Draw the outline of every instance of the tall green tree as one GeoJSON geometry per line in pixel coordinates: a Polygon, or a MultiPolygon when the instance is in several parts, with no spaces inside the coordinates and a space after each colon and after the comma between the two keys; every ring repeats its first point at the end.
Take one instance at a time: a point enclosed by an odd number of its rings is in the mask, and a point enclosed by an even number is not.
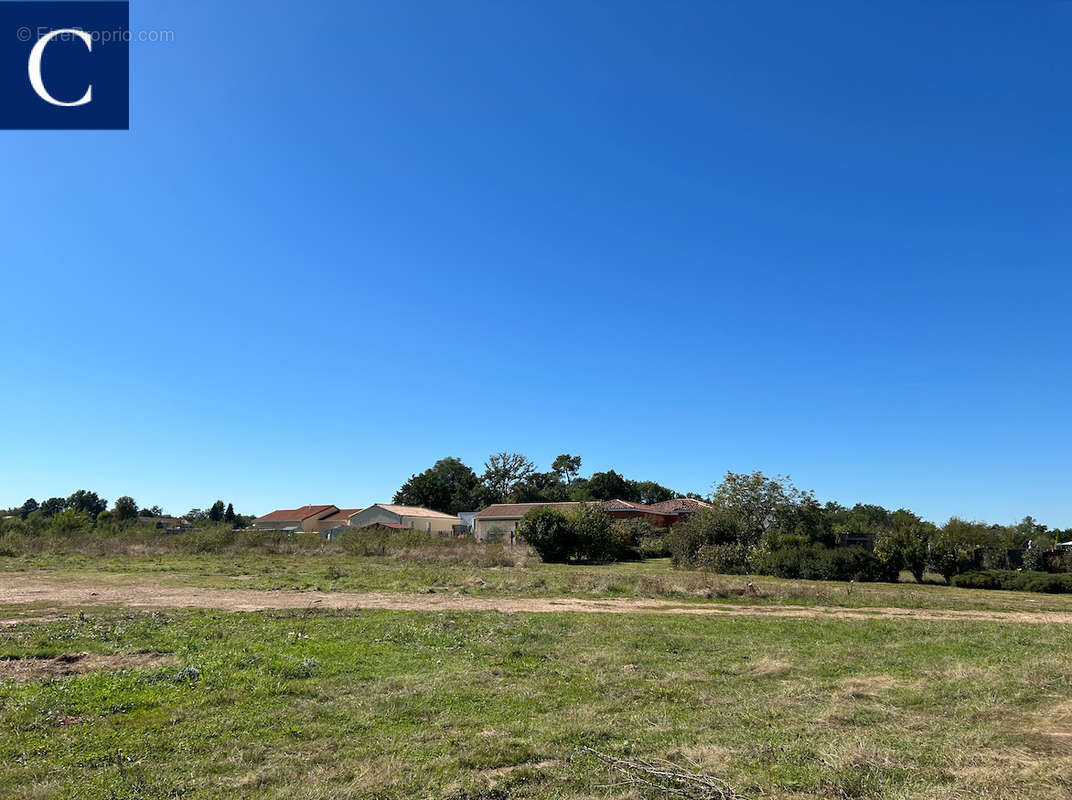
{"type": "Polygon", "coordinates": [[[645,504],[654,504],[677,498],[678,494],[674,491],[653,481],[628,481],[630,497],[621,499],[628,499],[645,504]]]}
{"type": "Polygon", "coordinates": [[[598,500],[610,500],[617,499],[633,501],[633,488],[627,480],[620,474],[613,470],[594,473],[588,480],[587,488],[591,498],[598,500]]]}
{"type": "Polygon", "coordinates": [[[31,497],[26,500],[18,510],[20,518],[24,520],[32,513],[38,510],[39,505],[35,499],[31,497]]]}
{"type": "Polygon", "coordinates": [[[572,485],[573,480],[578,476],[582,462],[581,456],[573,456],[569,454],[561,454],[555,458],[552,464],[552,471],[558,475],[560,479],[568,486],[572,485]]]}
{"type": "Polygon", "coordinates": [[[51,497],[42,502],[40,509],[42,516],[46,518],[50,518],[64,511],[67,503],[66,499],[58,497],[51,497]]]}
{"type": "Polygon", "coordinates": [[[121,496],[115,502],[113,508],[113,515],[117,521],[124,521],[134,519],[138,516],[138,505],[132,497],[128,496],[121,496]]]}
{"type": "Polygon", "coordinates": [[[484,491],[479,479],[474,471],[458,458],[448,457],[439,460],[430,468],[419,474],[412,475],[395,494],[393,500],[396,504],[418,506],[454,515],[462,511],[470,511],[482,508],[484,491]]]}
{"type": "Polygon", "coordinates": [[[236,521],[236,516],[233,505],[232,503],[228,503],[223,517],[223,521],[230,524],[234,524],[236,521]]]}
{"type": "Polygon", "coordinates": [[[491,501],[496,503],[511,502],[517,489],[530,477],[535,470],[534,463],[522,454],[502,452],[490,456],[484,466],[485,470],[482,479],[491,501]]]}
{"type": "Polygon", "coordinates": [[[875,542],[875,554],[892,568],[909,570],[918,583],[923,583],[924,574],[930,557],[930,541],[936,530],[934,525],[924,521],[915,514],[905,509],[899,509],[891,515],[889,528],[878,533],[875,542]]]}
{"type": "Polygon", "coordinates": [[[211,507],[208,513],[208,519],[212,522],[222,522],[225,511],[225,507],[222,500],[217,500],[211,507]]]}
{"type": "Polygon", "coordinates": [[[78,490],[68,497],[65,503],[65,510],[69,510],[83,513],[95,520],[98,515],[107,509],[107,501],[100,497],[95,492],[84,490],[78,490]]]}
{"type": "Polygon", "coordinates": [[[759,471],[747,474],[728,472],[716,487],[711,499],[713,505],[728,512],[735,517],[743,546],[754,547],[769,529],[785,521],[806,494],[795,487],[787,476],[768,477],[759,471]]]}

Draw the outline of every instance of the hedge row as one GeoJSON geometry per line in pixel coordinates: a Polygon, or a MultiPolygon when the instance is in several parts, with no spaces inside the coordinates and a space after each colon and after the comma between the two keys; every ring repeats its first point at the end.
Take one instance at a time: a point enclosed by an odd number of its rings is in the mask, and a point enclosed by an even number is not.
{"type": "Polygon", "coordinates": [[[753,560],[755,572],[783,578],[798,579],[846,581],[896,581],[898,575],[873,554],[860,547],[845,547],[831,548],[817,545],[788,548],[757,554],[753,560]]]}
{"type": "Polygon", "coordinates": [[[1010,590],[1051,593],[1072,593],[1072,574],[1053,574],[1044,572],[1004,570],[986,570],[984,571],[969,572],[954,576],[951,580],[952,585],[963,588],[1010,590]]]}

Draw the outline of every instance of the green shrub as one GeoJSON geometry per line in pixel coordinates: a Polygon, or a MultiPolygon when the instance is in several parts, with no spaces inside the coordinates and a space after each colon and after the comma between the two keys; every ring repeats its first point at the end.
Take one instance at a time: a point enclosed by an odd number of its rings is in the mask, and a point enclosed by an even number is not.
{"type": "Polygon", "coordinates": [[[1050,593],[1072,593],[1072,574],[1055,574],[1031,571],[1018,572],[1013,570],[988,570],[984,571],[968,572],[953,577],[952,584],[956,587],[998,590],[1011,590],[1050,593]]]}
{"type": "Polygon", "coordinates": [[[704,571],[722,574],[744,574],[747,570],[747,562],[743,546],[736,544],[706,544],[701,546],[695,557],[695,567],[704,571]]]}
{"type": "Polygon", "coordinates": [[[527,542],[545,563],[563,563],[576,556],[578,545],[576,531],[573,521],[560,511],[550,507],[537,507],[526,513],[518,523],[517,534],[527,542]]]}
{"type": "Polygon", "coordinates": [[[832,548],[814,544],[809,546],[786,548],[757,554],[753,568],[757,572],[783,578],[817,580],[896,581],[896,575],[887,565],[874,555],[861,547],[832,548]]]}
{"type": "Polygon", "coordinates": [[[600,562],[624,560],[631,558],[630,546],[615,529],[612,520],[600,503],[587,503],[572,511],[569,517],[575,536],[576,558],[583,560],[600,562]]]}
{"type": "Polygon", "coordinates": [[[700,566],[699,560],[701,549],[707,546],[732,545],[737,547],[740,540],[738,519],[728,512],[721,509],[704,509],[689,515],[688,519],[673,526],[667,538],[672,562],[675,567],[687,569],[694,569],[700,566]]]}

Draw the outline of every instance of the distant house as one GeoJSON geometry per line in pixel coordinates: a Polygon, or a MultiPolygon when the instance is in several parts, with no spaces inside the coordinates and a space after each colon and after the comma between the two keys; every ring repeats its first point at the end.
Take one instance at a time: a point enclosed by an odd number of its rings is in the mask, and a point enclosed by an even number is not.
{"type": "MultiPolygon", "coordinates": [[[[689,498],[677,498],[661,503],[648,505],[616,499],[602,502],[604,508],[612,519],[643,518],[656,527],[667,528],[699,509],[710,508],[709,504],[689,498]]],[[[489,539],[504,538],[512,539],[518,523],[525,514],[534,508],[550,507],[565,511],[578,507],[582,503],[574,502],[535,502],[537,503],[494,504],[475,514],[475,535],[478,540],[484,541],[489,539]]]]}
{"type": "Polygon", "coordinates": [[[386,504],[376,504],[352,514],[349,518],[349,523],[352,528],[362,528],[377,524],[389,527],[411,529],[446,535],[454,534],[454,526],[459,524],[459,517],[424,508],[386,504]]]}
{"type": "Polygon", "coordinates": [[[306,528],[316,530],[327,533],[340,528],[349,526],[349,518],[364,509],[358,508],[348,508],[344,509],[338,509],[324,516],[317,518],[315,524],[316,528],[306,528]]]}
{"type": "MultiPolygon", "coordinates": [[[[326,529],[320,524],[342,511],[334,505],[308,505],[295,509],[285,509],[277,510],[254,520],[251,526],[260,530],[303,531],[318,531],[326,529]]],[[[334,526],[329,525],[327,529],[334,526]]]]}

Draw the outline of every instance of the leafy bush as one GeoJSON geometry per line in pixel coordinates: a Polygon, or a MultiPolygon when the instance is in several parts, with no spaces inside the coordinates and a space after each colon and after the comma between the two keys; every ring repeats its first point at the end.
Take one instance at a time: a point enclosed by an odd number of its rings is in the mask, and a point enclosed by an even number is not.
{"type": "Polygon", "coordinates": [[[664,557],[669,555],[668,545],[666,539],[666,529],[656,527],[646,519],[638,518],[627,518],[612,522],[616,536],[624,543],[631,553],[644,557],[664,557]]]}
{"type": "Polygon", "coordinates": [[[704,509],[689,515],[688,519],[673,526],[667,538],[673,566],[692,570],[700,566],[700,553],[703,547],[729,545],[737,547],[740,541],[738,520],[730,513],[721,509],[704,509]]]}
{"type": "Polygon", "coordinates": [[[954,586],[965,588],[1026,591],[1048,593],[1072,593],[1072,574],[1054,574],[1032,571],[1019,572],[1012,570],[988,570],[984,571],[969,572],[954,576],[951,582],[954,586]]]}
{"type": "Polygon", "coordinates": [[[544,562],[553,563],[563,563],[576,556],[578,545],[576,531],[572,520],[558,510],[548,507],[538,507],[527,512],[518,524],[517,534],[532,547],[544,562]]]}
{"type": "Polygon", "coordinates": [[[614,561],[637,557],[637,550],[633,543],[634,529],[628,526],[615,525],[601,505],[596,503],[584,503],[566,513],[553,508],[541,507],[530,510],[518,523],[517,534],[535,550],[543,561],[561,563],[578,560],[599,561],[614,561]]]}
{"type": "Polygon", "coordinates": [[[788,548],[766,552],[756,555],[754,571],[783,578],[817,580],[896,581],[896,573],[876,556],[861,547],[831,548],[815,544],[809,546],[788,548]]]}
{"type": "Polygon", "coordinates": [[[609,561],[626,560],[632,556],[629,544],[615,528],[611,518],[600,503],[585,503],[568,515],[574,531],[576,546],[576,557],[581,560],[598,561],[609,561]]]}
{"type": "Polygon", "coordinates": [[[701,546],[695,557],[695,567],[708,572],[723,574],[742,574],[747,571],[747,562],[745,550],[740,544],[706,544],[701,546]]]}

